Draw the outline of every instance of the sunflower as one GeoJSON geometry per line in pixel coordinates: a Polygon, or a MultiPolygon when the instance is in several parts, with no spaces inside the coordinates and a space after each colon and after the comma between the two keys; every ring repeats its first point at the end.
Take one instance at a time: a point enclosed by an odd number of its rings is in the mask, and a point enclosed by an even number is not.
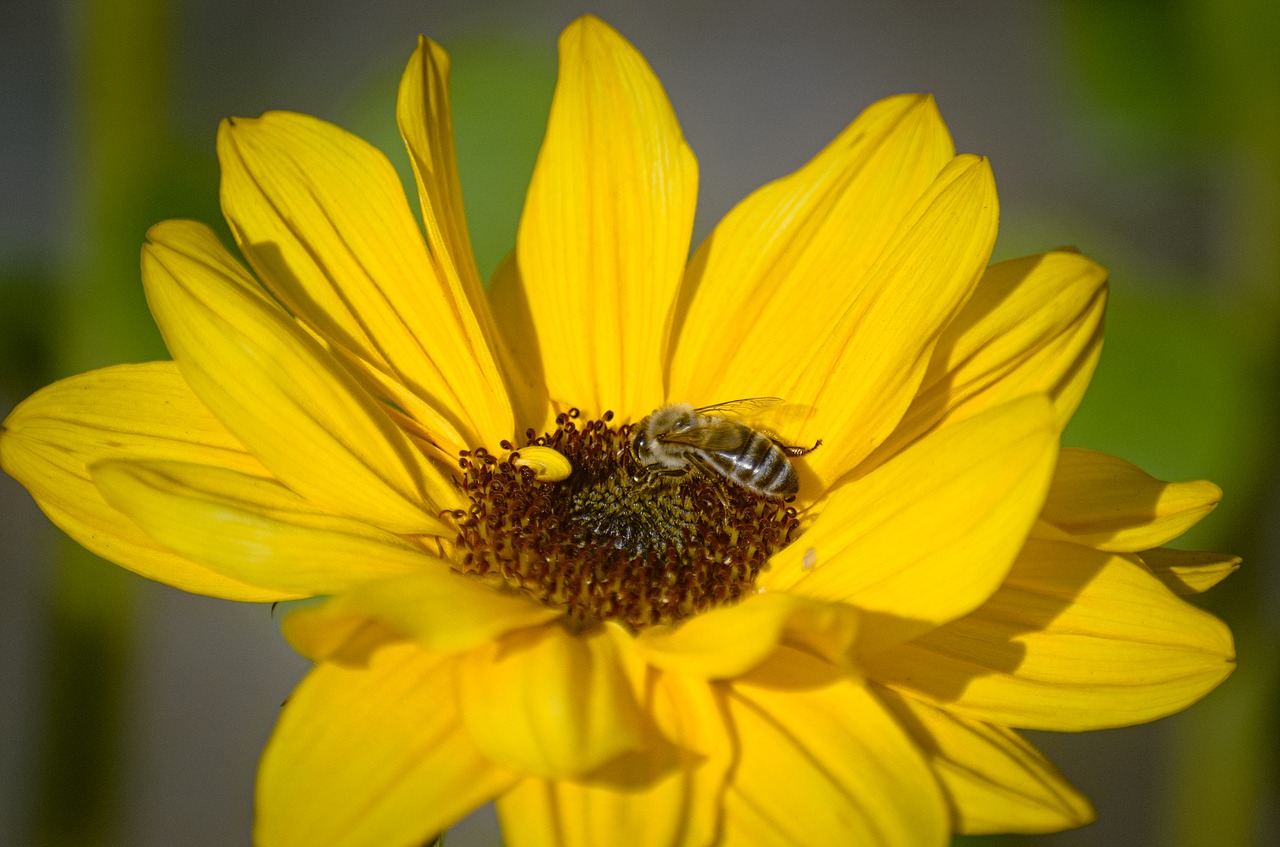
{"type": "Polygon", "coordinates": [[[1162,548],[1214,507],[1221,493],[1211,482],[1162,483],[1117,457],[1058,445],[1099,355],[1106,272],[1079,253],[1059,251],[988,265],[998,221],[995,185],[986,159],[956,153],[931,97],[902,95],[873,104],[806,166],[745,198],[689,257],[698,170],[662,88],[639,53],[606,24],[586,16],[562,34],[560,75],[513,255],[485,288],[472,258],[454,157],[445,51],[422,38],[400,82],[397,119],[418,181],[421,228],[387,159],[359,139],[317,119],[286,112],[224,122],[218,137],[222,207],[250,273],[203,224],[170,220],[151,229],[141,258],[147,299],[174,361],[110,367],[61,381],[28,398],[5,421],[0,458],[55,523],[93,551],[142,575],[189,591],[252,603],[294,600],[281,624],[291,644],[316,664],[287,702],[259,769],[257,844],[419,845],[493,799],[510,845],[944,844],[951,832],[1052,831],[1089,822],[1091,806],[1015,728],[1075,731],[1146,721],[1187,707],[1228,675],[1234,655],[1229,630],[1176,595],[1205,590],[1236,567],[1233,556],[1162,548]]]}

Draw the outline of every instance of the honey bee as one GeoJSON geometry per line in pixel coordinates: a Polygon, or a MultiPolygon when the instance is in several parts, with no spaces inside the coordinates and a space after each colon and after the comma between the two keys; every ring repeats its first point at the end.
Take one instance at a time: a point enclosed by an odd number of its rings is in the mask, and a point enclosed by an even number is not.
{"type": "Polygon", "coordinates": [[[811,447],[790,446],[727,415],[765,408],[781,401],[777,398],[750,398],[698,408],[686,403],[669,404],[651,413],[636,424],[631,453],[646,472],[666,476],[682,475],[693,469],[716,475],[764,496],[786,498],[796,494],[800,484],[789,458],[804,455],[822,444],[820,439],[811,447]]]}

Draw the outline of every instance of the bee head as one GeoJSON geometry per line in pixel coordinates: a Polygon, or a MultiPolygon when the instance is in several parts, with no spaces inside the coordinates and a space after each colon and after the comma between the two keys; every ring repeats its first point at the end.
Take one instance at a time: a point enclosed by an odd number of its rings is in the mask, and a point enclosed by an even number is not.
{"type": "Polygon", "coordinates": [[[649,464],[652,460],[652,452],[651,439],[648,429],[649,417],[645,417],[637,426],[631,442],[631,449],[632,455],[640,464],[649,464]]]}

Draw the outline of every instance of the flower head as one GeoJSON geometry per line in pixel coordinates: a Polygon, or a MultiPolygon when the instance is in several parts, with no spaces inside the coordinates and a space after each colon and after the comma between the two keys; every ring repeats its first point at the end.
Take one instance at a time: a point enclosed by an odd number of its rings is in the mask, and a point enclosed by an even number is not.
{"type": "Polygon", "coordinates": [[[1091,807],[1014,728],[1080,730],[1145,721],[1188,706],[1229,674],[1234,648],[1225,626],[1175,596],[1209,587],[1236,566],[1233,557],[1162,548],[1215,506],[1221,492],[1209,482],[1163,484],[1114,456],[1059,448],[1059,433],[1081,398],[1100,348],[1106,272],[1079,253],[1060,251],[988,265],[997,223],[995,184],[985,159],[957,154],[930,97],[894,97],[872,105],[809,164],[747,197],[689,257],[698,168],[660,85],[640,55],[607,25],[587,16],[563,33],[560,78],[512,258],[484,288],[471,255],[453,151],[445,52],[424,38],[401,80],[397,117],[417,178],[424,234],[382,154],[330,124],[288,112],[226,122],[219,132],[223,208],[249,272],[203,224],[174,220],[153,227],[142,255],[147,299],[174,361],[112,367],[59,382],[28,399],[5,422],[0,458],[59,526],[105,558],[178,588],[248,602],[320,597],[283,618],[288,640],[317,664],[287,704],[260,768],[258,843],[418,844],[493,798],[512,845],[817,843],[944,844],[949,832],[1046,831],[1087,823],[1091,807]]]}

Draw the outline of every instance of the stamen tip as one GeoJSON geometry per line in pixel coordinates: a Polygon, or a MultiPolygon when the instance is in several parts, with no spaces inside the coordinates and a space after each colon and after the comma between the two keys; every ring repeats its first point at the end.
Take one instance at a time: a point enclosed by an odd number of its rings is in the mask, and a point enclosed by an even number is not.
{"type": "Polygon", "coordinates": [[[559,452],[549,447],[533,445],[522,448],[508,456],[511,463],[517,467],[532,469],[535,479],[544,482],[558,482],[567,478],[573,472],[573,467],[569,459],[559,452]]]}

